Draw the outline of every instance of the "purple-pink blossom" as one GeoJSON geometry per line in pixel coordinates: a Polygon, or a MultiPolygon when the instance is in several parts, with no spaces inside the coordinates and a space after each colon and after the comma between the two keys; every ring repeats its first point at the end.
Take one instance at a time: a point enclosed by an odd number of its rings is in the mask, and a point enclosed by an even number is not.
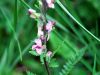
{"type": "Polygon", "coordinates": [[[54,8],[54,0],[46,0],[47,3],[49,8],[54,8]]]}
{"type": "Polygon", "coordinates": [[[36,43],[32,46],[32,50],[36,50],[36,52],[40,55],[42,52],[44,48],[44,46],[42,46],[42,42],[41,39],[35,39],[34,43],[35,42],[36,43]]]}
{"type": "Polygon", "coordinates": [[[50,32],[51,32],[55,24],[55,22],[49,20],[45,27],[45,29],[48,33],[47,41],[48,39],[49,41],[50,36],[50,32]]]}
{"type": "Polygon", "coordinates": [[[51,21],[47,21],[49,22],[47,23],[45,28],[46,30],[46,32],[47,30],[49,34],[52,30],[55,23],[56,22],[51,21]]]}
{"type": "Polygon", "coordinates": [[[35,45],[42,46],[42,42],[41,39],[37,38],[39,39],[35,39],[34,42],[37,44],[35,45]]]}

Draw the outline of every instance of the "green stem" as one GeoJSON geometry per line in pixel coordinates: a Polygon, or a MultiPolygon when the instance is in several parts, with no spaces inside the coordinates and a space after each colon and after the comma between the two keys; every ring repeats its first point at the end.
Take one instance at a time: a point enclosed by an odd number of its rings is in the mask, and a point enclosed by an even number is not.
{"type": "Polygon", "coordinates": [[[93,74],[91,75],[96,75],[96,52],[94,55],[94,61],[93,70],[93,74]]]}
{"type": "MultiPolygon", "coordinates": [[[[41,12],[41,13],[43,24],[43,28],[45,40],[43,43],[46,47],[47,39],[47,35],[48,35],[44,28],[47,22],[46,15],[47,6],[46,5],[46,1],[45,0],[41,0],[42,4],[41,8],[40,6],[41,10],[40,8],[41,12]]],[[[47,63],[45,56],[44,59],[44,63],[46,70],[48,74],[49,75],[50,75],[50,70],[48,65],[48,61],[47,63]]],[[[45,50],[47,53],[47,48],[45,50]]]]}
{"type": "Polygon", "coordinates": [[[47,71],[48,75],[50,75],[50,71],[48,66],[48,62],[47,64],[45,57],[44,60],[45,67],[47,71]]]}

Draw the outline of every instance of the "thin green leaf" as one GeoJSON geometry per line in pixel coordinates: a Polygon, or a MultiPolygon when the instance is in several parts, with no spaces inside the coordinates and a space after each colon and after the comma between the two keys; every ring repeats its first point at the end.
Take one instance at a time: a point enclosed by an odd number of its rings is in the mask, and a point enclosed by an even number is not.
{"type": "Polygon", "coordinates": [[[29,9],[30,8],[32,8],[23,0],[19,0],[23,5],[29,9]]]}
{"type": "Polygon", "coordinates": [[[81,62],[84,66],[85,65],[86,68],[91,72],[92,72],[92,67],[91,66],[86,60],[82,59],[81,58],[81,62]]]}
{"type": "Polygon", "coordinates": [[[20,58],[22,61],[22,58],[21,47],[18,39],[15,31],[10,22],[3,9],[0,9],[2,13],[8,24],[13,33],[15,39],[17,43],[19,49],[18,49],[20,54],[20,58]]]}
{"type": "Polygon", "coordinates": [[[93,70],[93,74],[91,75],[96,75],[96,53],[94,56],[94,61],[93,70]]]}
{"type": "Polygon", "coordinates": [[[93,34],[84,27],[72,14],[67,10],[59,0],[56,0],[57,4],[70,16],[77,24],[89,34],[98,41],[100,42],[100,39],[93,34]]]}
{"type": "Polygon", "coordinates": [[[5,68],[5,67],[7,60],[7,50],[5,50],[3,55],[0,61],[0,74],[5,68]]]}

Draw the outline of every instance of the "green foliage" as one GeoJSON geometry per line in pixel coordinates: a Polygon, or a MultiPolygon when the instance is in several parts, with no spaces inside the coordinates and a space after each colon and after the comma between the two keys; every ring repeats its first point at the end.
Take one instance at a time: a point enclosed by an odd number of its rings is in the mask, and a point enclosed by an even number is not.
{"type": "Polygon", "coordinates": [[[59,74],[60,75],[68,75],[72,69],[73,67],[74,69],[75,64],[80,61],[86,50],[86,48],[83,48],[83,50],[79,50],[81,51],[77,52],[77,54],[75,54],[72,58],[68,59],[68,60],[64,66],[63,64],[63,68],[59,74]]]}
{"type": "MultiPolygon", "coordinates": [[[[50,37],[50,41],[48,41],[47,45],[48,49],[49,49],[54,53],[52,58],[46,60],[50,62],[49,64],[52,75],[59,75],[57,74],[64,75],[89,75],[87,74],[94,75],[100,75],[100,44],[99,40],[100,32],[99,28],[100,12],[100,4],[99,0],[56,0],[55,5],[55,9],[51,9],[47,11],[47,18],[56,22],[55,28],[51,34],[50,37]]],[[[33,45],[33,41],[37,34],[37,24],[36,20],[30,18],[27,12],[29,8],[32,8],[39,12],[38,2],[37,1],[39,0],[1,0],[0,3],[0,53],[0,75],[26,75],[26,70],[27,72],[28,70],[27,75],[35,75],[34,72],[37,75],[47,75],[47,73],[43,64],[41,64],[40,59],[43,62],[44,55],[39,58],[34,56],[35,55],[39,56],[33,51],[30,51],[31,46],[33,45]]]]}
{"type": "Polygon", "coordinates": [[[6,52],[4,52],[2,57],[0,61],[1,61],[0,64],[0,73],[1,75],[3,71],[6,64],[7,58],[7,50],[4,51],[6,52]]]}
{"type": "Polygon", "coordinates": [[[37,51],[29,51],[29,53],[35,56],[39,56],[40,55],[35,52],[37,51]]]}
{"type": "Polygon", "coordinates": [[[33,73],[28,71],[27,74],[28,75],[35,75],[37,74],[33,74],[33,73]]]}
{"type": "Polygon", "coordinates": [[[59,64],[56,59],[51,59],[51,60],[49,64],[50,67],[55,68],[59,67],[59,64]]]}

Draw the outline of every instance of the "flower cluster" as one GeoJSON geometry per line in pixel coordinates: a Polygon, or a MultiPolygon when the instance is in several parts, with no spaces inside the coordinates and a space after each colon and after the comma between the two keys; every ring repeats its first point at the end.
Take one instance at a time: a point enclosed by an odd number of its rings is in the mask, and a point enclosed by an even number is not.
{"type": "MultiPolygon", "coordinates": [[[[38,31],[37,36],[38,36],[34,41],[34,43],[32,47],[32,50],[36,52],[38,54],[36,55],[41,55],[45,53],[45,56],[49,58],[51,57],[52,53],[51,51],[46,51],[47,49],[46,50],[46,45],[44,43],[45,40],[47,42],[49,40],[50,34],[55,24],[55,22],[48,20],[46,24],[44,25],[40,23],[41,25],[38,26],[38,31]],[[45,32],[46,32],[46,33],[45,34],[45,32]],[[46,37],[46,35],[47,35],[47,36],[46,37]]],[[[41,21],[40,17],[41,19],[41,17],[40,13],[38,13],[34,10],[33,9],[29,9],[28,11],[31,18],[37,19],[36,18],[40,19],[41,21]]],[[[54,8],[54,0],[46,0],[47,6],[47,7],[52,8],[54,8]]]]}
{"type": "MultiPolygon", "coordinates": [[[[44,33],[42,28],[44,27],[41,26],[39,27],[38,28],[38,37],[39,38],[35,39],[34,43],[36,43],[32,46],[32,50],[34,50],[38,53],[37,54],[41,55],[44,51],[46,46],[44,44],[43,46],[43,41],[46,40],[44,33]]],[[[48,36],[47,41],[48,41],[50,36],[50,32],[51,32],[54,26],[55,22],[51,21],[47,21],[49,22],[45,25],[45,28],[44,28],[47,33],[48,36]]],[[[47,55],[50,56],[51,54],[49,50],[49,54],[47,51],[47,55]]]]}

